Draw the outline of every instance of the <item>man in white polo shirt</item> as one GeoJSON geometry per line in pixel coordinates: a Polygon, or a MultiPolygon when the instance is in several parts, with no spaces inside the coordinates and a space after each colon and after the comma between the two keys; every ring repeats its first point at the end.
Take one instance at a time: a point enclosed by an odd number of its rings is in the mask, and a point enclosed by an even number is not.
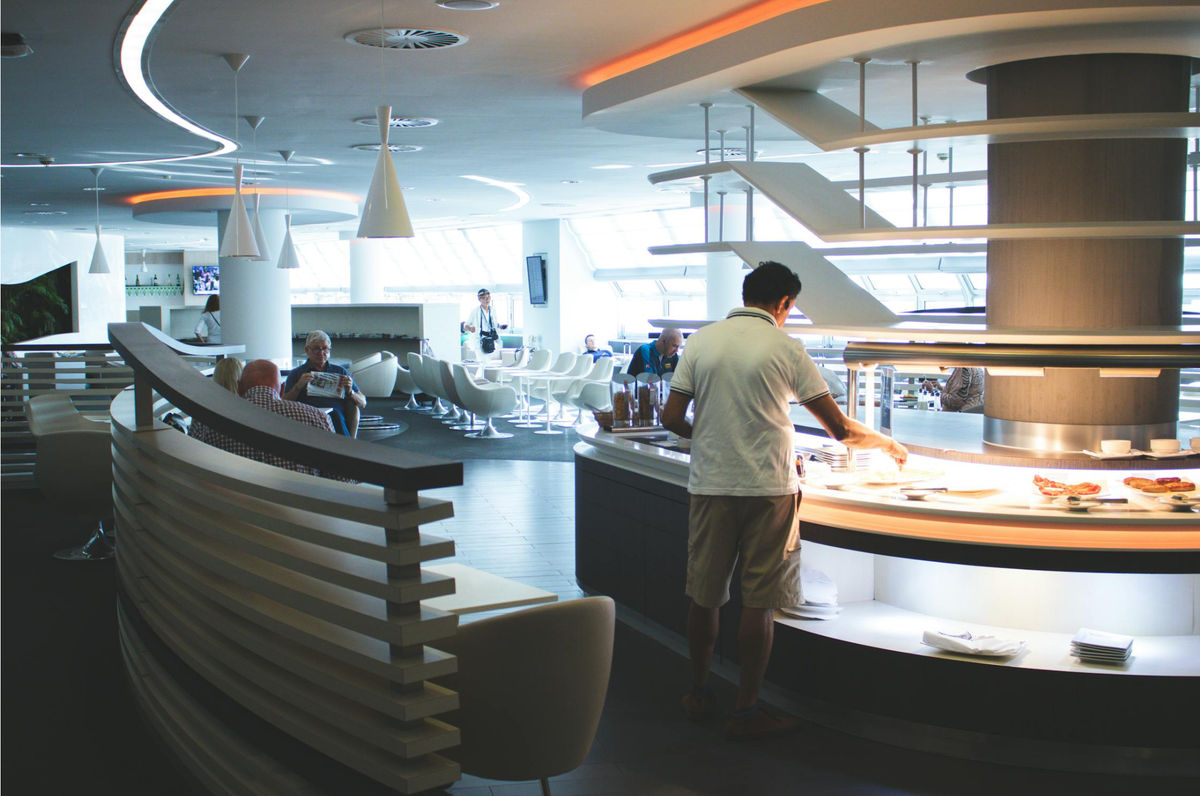
{"type": "Polygon", "coordinates": [[[689,337],[684,357],[678,365],[663,414],[663,426],[692,441],[689,481],[690,504],[687,593],[692,600],[688,620],[693,685],[682,701],[689,718],[701,720],[714,712],[713,695],[707,681],[718,630],[718,610],[729,598],[729,586],[737,559],[742,559],[742,610],[738,640],[742,664],[736,708],[725,729],[731,739],[745,739],[778,734],[795,728],[796,720],[766,712],[757,700],[773,642],[773,610],[800,603],[798,521],[799,487],[788,406],[793,400],[808,409],[835,439],[852,448],[881,448],[901,464],[908,458],[905,447],[842,413],[802,343],[781,331],[801,289],[800,280],[790,269],[776,262],[763,262],[743,282],[743,307],[731,311],[725,320],[701,328],[689,337]],[[686,410],[694,402],[694,421],[687,421],[686,410]]]}

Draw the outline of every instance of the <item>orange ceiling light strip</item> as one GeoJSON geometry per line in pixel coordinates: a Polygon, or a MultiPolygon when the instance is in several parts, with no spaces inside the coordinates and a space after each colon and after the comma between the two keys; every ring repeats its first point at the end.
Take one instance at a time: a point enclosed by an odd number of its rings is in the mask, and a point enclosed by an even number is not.
{"type": "Polygon", "coordinates": [[[824,3],[829,0],[764,0],[633,53],[597,67],[583,74],[580,79],[582,86],[586,88],[665,59],[669,57],[796,10],[824,3]]]}
{"type": "MultiPolygon", "coordinates": [[[[148,202],[184,198],[233,196],[234,187],[215,187],[151,192],[131,196],[123,200],[130,205],[136,205],[148,202]]],[[[357,196],[346,193],[318,189],[256,188],[252,186],[242,188],[242,193],[252,195],[256,193],[261,195],[294,196],[324,198],[358,204],[359,200],[357,196]]]]}

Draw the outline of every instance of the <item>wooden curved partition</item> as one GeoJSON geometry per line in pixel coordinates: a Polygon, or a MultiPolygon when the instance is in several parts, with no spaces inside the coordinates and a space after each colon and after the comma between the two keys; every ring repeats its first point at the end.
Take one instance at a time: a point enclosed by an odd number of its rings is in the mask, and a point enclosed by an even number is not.
{"type": "Polygon", "coordinates": [[[321,433],[251,406],[178,362],[172,341],[137,323],[110,326],[111,341],[135,373],[135,385],[112,402],[113,488],[118,537],[119,615],[122,647],[133,688],[145,716],[206,789],[221,793],[417,792],[456,781],[459,766],[438,753],[459,743],[459,731],[435,717],[457,707],[457,694],[427,681],[454,671],[455,658],[425,645],[456,632],[456,616],[421,605],[420,600],[454,593],[454,580],[421,570],[422,562],[453,555],[453,542],[421,532],[421,526],[453,515],[450,502],[419,497],[418,490],[462,483],[461,465],[321,433]],[[154,419],[171,405],[257,448],[360,481],[347,483],[276,468],[205,445],[154,419]]]}

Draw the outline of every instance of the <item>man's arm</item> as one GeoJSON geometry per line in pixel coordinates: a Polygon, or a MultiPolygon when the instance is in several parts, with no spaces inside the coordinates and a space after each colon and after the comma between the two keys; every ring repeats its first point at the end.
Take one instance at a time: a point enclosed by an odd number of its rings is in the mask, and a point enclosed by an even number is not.
{"type": "Polygon", "coordinates": [[[662,423],[665,428],[683,438],[692,438],[693,425],[687,421],[686,416],[687,409],[692,399],[688,396],[676,391],[671,391],[662,411],[662,423]]]}
{"type": "Polygon", "coordinates": [[[626,372],[631,376],[635,376],[647,369],[643,355],[643,350],[640,346],[634,352],[626,372]]]}
{"type": "Polygon", "coordinates": [[[883,450],[899,464],[904,464],[908,454],[907,449],[896,441],[845,415],[840,409],[829,394],[825,394],[804,405],[830,434],[834,438],[850,448],[883,450]]]}

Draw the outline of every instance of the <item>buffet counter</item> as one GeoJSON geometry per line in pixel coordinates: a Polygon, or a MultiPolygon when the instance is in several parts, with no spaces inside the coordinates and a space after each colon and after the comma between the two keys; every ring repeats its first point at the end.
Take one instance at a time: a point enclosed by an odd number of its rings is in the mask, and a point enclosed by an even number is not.
{"type": "MultiPolygon", "coordinates": [[[[786,707],[809,719],[885,742],[980,759],[1076,769],[1200,774],[1200,731],[1180,715],[1178,704],[1200,698],[1200,518],[1189,503],[1196,490],[1146,494],[1123,483],[1128,476],[1200,481],[1200,467],[1100,471],[1074,461],[1071,469],[974,463],[914,454],[903,471],[888,467],[884,457],[857,458],[854,472],[834,471],[820,461],[832,446],[828,438],[796,433],[797,450],[817,453],[807,464],[801,513],[804,568],[834,583],[836,608],[823,607],[824,619],[797,618],[777,613],[776,649],[767,678],[786,707]],[[1071,654],[1071,639],[1082,627],[1134,636],[1133,655],[1118,665],[1087,664],[1071,654]],[[987,657],[950,653],[921,643],[925,631],[1009,639],[1022,645],[1015,655],[987,657]],[[1034,477],[1068,485],[1094,484],[1078,502],[1041,494],[1034,477]],[[1158,501],[1171,493],[1184,496],[1169,504],[1158,501]]],[[[684,637],[688,446],[662,432],[614,434],[582,429],[577,447],[577,573],[581,586],[613,596],[624,608],[671,636],[684,637]]],[[[735,626],[741,600],[737,594],[723,610],[718,655],[730,664],[737,661],[735,626]]]]}

